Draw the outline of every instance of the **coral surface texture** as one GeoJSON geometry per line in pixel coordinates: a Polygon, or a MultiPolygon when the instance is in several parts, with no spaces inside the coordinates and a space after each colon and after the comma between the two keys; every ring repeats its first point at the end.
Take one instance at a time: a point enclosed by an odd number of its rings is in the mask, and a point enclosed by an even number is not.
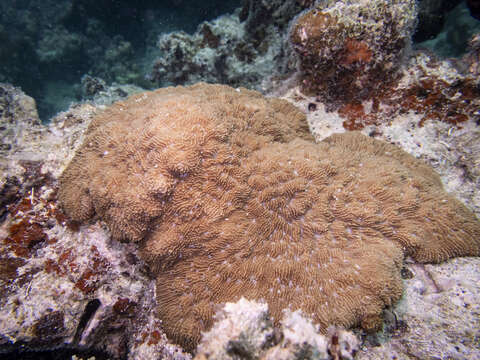
{"type": "Polygon", "coordinates": [[[91,122],[82,145],[60,179],[59,200],[68,216],[81,223],[97,215],[106,222],[114,239],[138,242],[141,254],[156,279],[158,312],[168,337],[189,349],[195,348],[203,331],[211,327],[218,304],[245,299],[263,299],[269,306],[274,322],[280,322],[284,309],[301,310],[313,318],[325,333],[329,325],[375,329],[380,326],[382,309],[398,300],[402,294],[401,268],[404,257],[409,256],[420,262],[439,262],[455,256],[480,255],[480,222],[465,206],[444,191],[440,179],[430,167],[394,146],[354,132],[334,135],[317,144],[309,134],[305,115],[284,100],[263,97],[258,92],[218,85],[199,84],[189,87],[166,88],[135,95],[108,108],[91,122]]]}

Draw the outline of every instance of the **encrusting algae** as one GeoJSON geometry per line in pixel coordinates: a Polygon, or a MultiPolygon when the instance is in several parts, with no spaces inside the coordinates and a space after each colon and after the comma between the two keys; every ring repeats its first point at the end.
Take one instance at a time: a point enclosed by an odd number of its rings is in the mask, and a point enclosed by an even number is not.
{"type": "Polygon", "coordinates": [[[430,167],[394,146],[354,132],[334,135],[317,144],[309,134],[305,116],[292,105],[282,100],[264,97],[258,92],[218,85],[198,84],[190,87],[166,88],[133,96],[112,106],[96,117],[88,128],[84,142],[60,179],[59,199],[67,215],[77,222],[85,221],[96,215],[107,223],[115,239],[139,242],[141,255],[156,276],[158,313],[168,337],[189,349],[196,347],[202,331],[211,327],[217,304],[236,301],[241,298],[266,300],[275,322],[280,320],[284,309],[300,309],[314,319],[324,332],[332,324],[348,327],[359,325],[368,330],[380,327],[382,309],[398,300],[402,294],[401,267],[406,255],[420,262],[439,262],[455,256],[480,255],[480,222],[465,206],[444,191],[439,178],[430,167]]]}

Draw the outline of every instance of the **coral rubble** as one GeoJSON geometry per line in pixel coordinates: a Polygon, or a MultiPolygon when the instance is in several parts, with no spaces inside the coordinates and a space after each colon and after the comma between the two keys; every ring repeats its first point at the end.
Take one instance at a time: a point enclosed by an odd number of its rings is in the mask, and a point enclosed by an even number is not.
{"type": "Polygon", "coordinates": [[[301,309],[326,331],[329,325],[350,326],[359,325],[370,331],[381,326],[381,310],[398,300],[402,292],[400,272],[403,258],[407,255],[420,262],[439,262],[455,256],[480,254],[480,222],[460,202],[444,192],[439,177],[427,166],[394,146],[354,133],[333,136],[317,144],[313,142],[303,114],[284,101],[263,97],[257,92],[216,85],[199,84],[191,87],[168,88],[136,95],[109,108],[95,118],[88,128],[84,142],[60,179],[59,199],[68,216],[77,221],[85,221],[97,215],[107,223],[114,238],[139,242],[141,254],[156,278],[158,313],[168,337],[191,349],[199,342],[201,331],[211,327],[216,304],[239,300],[243,296],[249,299],[265,299],[275,322],[280,321],[284,309],[301,309]]]}
{"type": "Polygon", "coordinates": [[[215,324],[209,331],[203,334],[202,339],[198,347],[196,356],[193,360],[228,360],[233,359],[290,360],[310,359],[325,360],[337,359],[352,360],[359,349],[359,341],[353,334],[341,329],[330,328],[327,336],[320,334],[318,328],[298,310],[293,312],[289,310],[285,310],[279,327],[274,327],[269,314],[267,304],[247,300],[242,298],[235,303],[227,303],[215,314],[215,324]]]}

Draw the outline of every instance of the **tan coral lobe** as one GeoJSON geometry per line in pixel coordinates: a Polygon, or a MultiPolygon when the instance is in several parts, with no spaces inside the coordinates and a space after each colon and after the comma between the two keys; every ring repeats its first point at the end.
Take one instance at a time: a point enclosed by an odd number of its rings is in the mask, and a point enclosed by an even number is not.
{"type": "Polygon", "coordinates": [[[399,299],[402,292],[401,269],[403,258],[408,255],[421,262],[439,262],[454,256],[480,255],[480,222],[462,204],[444,191],[439,178],[432,169],[394,146],[354,133],[334,135],[318,144],[314,143],[303,114],[285,101],[264,97],[257,92],[217,85],[198,84],[190,87],[166,88],[133,96],[112,106],[95,118],[88,130],[83,144],[61,178],[59,196],[63,208],[73,220],[84,221],[96,214],[108,224],[114,238],[139,242],[141,254],[150,266],[157,280],[158,313],[170,338],[191,349],[195,347],[202,331],[210,327],[217,304],[241,299],[265,299],[276,321],[281,320],[283,308],[302,309],[326,330],[329,325],[379,327],[381,310],[399,299]]]}

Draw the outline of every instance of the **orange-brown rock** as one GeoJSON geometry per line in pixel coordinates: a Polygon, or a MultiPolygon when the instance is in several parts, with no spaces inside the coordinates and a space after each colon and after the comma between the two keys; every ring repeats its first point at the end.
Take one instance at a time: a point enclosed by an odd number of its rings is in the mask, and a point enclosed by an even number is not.
{"type": "Polygon", "coordinates": [[[318,2],[311,8],[299,14],[291,23],[289,36],[292,47],[297,54],[298,65],[302,91],[323,100],[333,109],[337,109],[346,104],[374,100],[384,88],[388,88],[397,83],[398,73],[413,34],[417,16],[415,0],[393,0],[345,1],[327,0],[318,2]]]}
{"type": "Polygon", "coordinates": [[[196,345],[202,330],[209,328],[217,304],[242,298],[266,300],[276,322],[285,308],[300,309],[312,316],[324,331],[331,323],[348,327],[359,325],[371,329],[380,326],[382,309],[399,299],[402,293],[401,270],[403,258],[408,255],[421,262],[439,262],[454,256],[480,254],[480,224],[475,216],[443,190],[439,177],[429,167],[394,146],[354,133],[333,136],[316,145],[309,134],[304,115],[283,100],[265,98],[256,92],[217,85],[199,84],[191,87],[168,88],[136,95],[115,104],[94,119],[87,132],[85,141],[60,179],[59,199],[65,211],[73,220],[84,221],[96,215],[107,223],[114,238],[139,242],[140,251],[156,278],[159,316],[169,337],[191,349],[196,345]]]}

